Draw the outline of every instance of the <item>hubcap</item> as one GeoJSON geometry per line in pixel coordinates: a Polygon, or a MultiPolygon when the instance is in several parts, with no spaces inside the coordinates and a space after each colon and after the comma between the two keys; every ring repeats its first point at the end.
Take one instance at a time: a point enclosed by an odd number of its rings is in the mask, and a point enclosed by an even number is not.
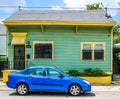
{"type": "Polygon", "coordinates": [[[26,85],[19,85],[18,88],[18,93],[22,95],[26,94],[27,93],[27,89],[26,85]]]}
{"type": "Polygon", "coordinates": [[[79,95],[80,91],[80,90],[79,86],[75,85],[73,86],[71,86],[70,91],[71,94],[74,95],[79,95]]]}

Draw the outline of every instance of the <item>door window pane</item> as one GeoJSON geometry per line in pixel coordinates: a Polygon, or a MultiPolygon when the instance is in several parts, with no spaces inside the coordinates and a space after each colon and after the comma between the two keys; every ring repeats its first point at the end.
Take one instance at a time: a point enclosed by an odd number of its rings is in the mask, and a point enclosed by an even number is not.
{"type": "Polygon", "coordinates": [[[30,75],[34,75],[43,76],[43,68],[33,68],[35,69],[30,69],[24,72],[23,74],[30,75]]]}
{"type": "Polygon", "coordinates": [[[60,76],[60,73],[57,71],[53,69],[49,69],[51,68],[47,69],[47,76],[58,77],[60,76]]]}

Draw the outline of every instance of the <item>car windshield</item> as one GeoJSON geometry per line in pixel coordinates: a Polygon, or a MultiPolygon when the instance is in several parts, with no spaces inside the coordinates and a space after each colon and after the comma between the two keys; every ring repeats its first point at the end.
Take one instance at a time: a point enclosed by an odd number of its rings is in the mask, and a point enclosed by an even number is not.
{"type": "Polygon", "coordinates": [[[69,75],[65,73],[65,72],[61,70],[56,67],[57,70],[59,70],[59,72],[66,76],[70,76],[69,75]]]}

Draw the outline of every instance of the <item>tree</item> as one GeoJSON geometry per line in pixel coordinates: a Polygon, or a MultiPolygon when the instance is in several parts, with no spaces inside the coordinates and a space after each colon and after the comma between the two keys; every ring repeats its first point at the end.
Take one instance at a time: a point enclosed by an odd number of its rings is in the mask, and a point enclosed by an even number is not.
{"type": "Polygon", "coordinates": [[[114,28],[113,33],[113,44],[120,43],[120,25],[116,25],[114,28]]]}
{"type": "Polygon", "coordinates": [[[114,27],[113,34],[117,34],[120,35],[120,25],[117,25],[114,27]]]}
{"type": "Polygon", "coordinates": [[[100,6],[102,5],[99,3],[95,3],[93,4],[88,4],[87,6],[87,10],[93,10],[102,9],[100,6]]]}

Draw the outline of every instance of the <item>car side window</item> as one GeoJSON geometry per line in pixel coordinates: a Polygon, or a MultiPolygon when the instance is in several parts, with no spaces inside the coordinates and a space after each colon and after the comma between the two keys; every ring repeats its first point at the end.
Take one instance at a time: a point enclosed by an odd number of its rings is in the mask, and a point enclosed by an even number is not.
{"type": "Polygon", "coordinates": [[[32,68],[28,70],[23,73],[23,74],[30,75],[34,75],[43,76],[43,68],[32,68]]]}
{"type": "Polygon", "coordinates": [[[55,77],[59,77],[60,75],[61,74],[57,71],[53,69],[49,68],[48,68],[46,72],[47,77],[48,76],[55,77]]]}

